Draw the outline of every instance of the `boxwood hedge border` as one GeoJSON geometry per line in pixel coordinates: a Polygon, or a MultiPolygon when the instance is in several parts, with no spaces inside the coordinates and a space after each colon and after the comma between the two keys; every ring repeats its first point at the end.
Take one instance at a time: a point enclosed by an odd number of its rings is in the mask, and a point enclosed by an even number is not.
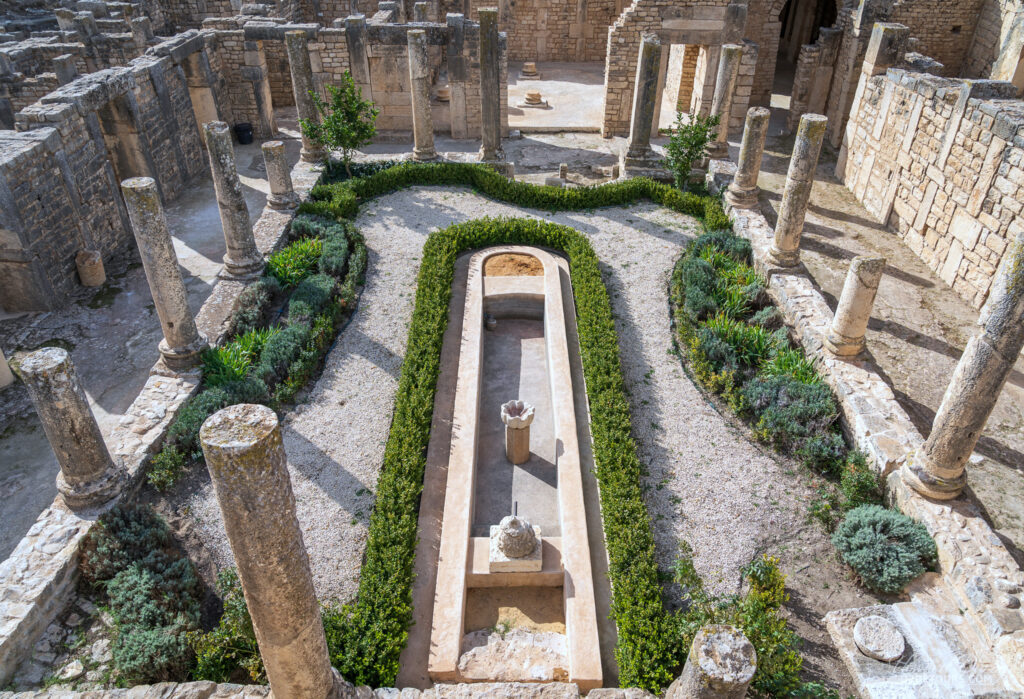
{"type": "MultiPolygon", "coordinates": [[[[568,255],[578,319],[580,348],[591,416],[591,429],[612,589],[612,616],[619,632],[616,652],[621,684],[658,692],[672,681],[685,655],[663,602],[652,529],[642,490],[643,467],[637,455],[610,300],[601,275],[598,257],[586,237],[568,226],[527,218],[484,218],[453,225],[429,235],[423,248],[413,314],[373,511],[356,600],[348,608],[333,663],[349,681],[370,686],[393,686],[412,619],[412,586],[419,508],[444,334],[447,324],[456,257],[462,252],[491,245],[516,244],[548,247],[568,255]]],[[[635,179],[586,188],[564,189],[512,181],[480,164],[402,164],[356,179],[318,184],[300,211],[353,219],[363,201],[412,185],[464,185],[491,197],[523,207],[554,211],[627,205],[645,199],[703,220],[706,228],[728,228],[730,224],[716,198],[686,193],[648,179],[635,179]]]]}

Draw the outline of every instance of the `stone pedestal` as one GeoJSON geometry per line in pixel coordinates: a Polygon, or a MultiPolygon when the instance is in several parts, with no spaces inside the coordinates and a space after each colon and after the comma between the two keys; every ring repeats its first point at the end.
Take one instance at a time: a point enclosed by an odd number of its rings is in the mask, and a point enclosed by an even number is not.
{"type": "Polygon", "coordinates": [[[3,353],[2,348],[0,348],[0,389],[4,388],[12,384],[14,380],[13,374],[3,353]]]}
{"type": "Polygon", "coordinates": [[[630,172],[630,170],[647,170],[661,167],[661,160],[655,156],[650,144],[655,105],[657,98],[658,80],[661,56],[661,42],[656,34],[644,34],[641,39],[634,89],[633,107],[629,138],[622,158],[623,174],[644,174],[630,172]]]}
{"type": "Polygon", "coordinates": [[[506,455],[510,462],[517,465],[527,462],[530,457],[530,429],[534,416],[534,407],[522,401],[514,400],[502,405],[501,412],[501,418],[506,427],[506,455]]]}
{"type": "Polygon", "coordinates": [[[741,208],[754,208],[757,204],[759,190],[757,184],[770,115],[770,110],[763,107],[752,107],[747,113],[736,173],[724,196],[727,206],[741,208]]]}
{"type": "Polygon", "coordinates": [[[187,369],[199,363],[199,352],[207,346],[207,340],[199,332],[188,306],[187,292],[179,270],[178,262],[154,180],[148,177],[126,179],[120,184],[157,314],[160,319],[164,337],[158,348],[166,366],[173,370],[187,369]]]}
{"type": "Polygon", "coordinates": [[[117,495],[125,481],[123,467],[113,461],[66,350],[52,347],[32,352],[19,362],[17,370],[27,387],[47,437],[61,469],[57,479],[57,487],[67,506],[75,510],[99,506],[117,495]]]}
{"type": "Polygon", "coordinates": [[[479,8],[480,40],[480,61],[482,137],[482,145],[479,159],[484,162],[503,160],[504,154],[501,148],[500,75],[499,58],[498,8],[494,7],[479,8]]]}
{"type": "Polygon", "coordinates": [[[769,253],[773,262],[783,268],[799,265],[799,245],[810,195],[814,181],[815,170],[828,121],[826,117],[818,114],[805,114],[801,117],[791,158],[775,230],[774,241],[769,253]]]}
{"type": "Polygon", "coordinates": [[[318,698],[354,695],[330,665],[318,602],[314,590],[309,561],[300,530],[277,415],[267,406],[241,404],[222,409],[206,420],[200,431],[202,447],[223,519],[271,689],[275,696],[318,698]]]}
{"type": "Polygon", "coordinates": [[[264,158],[270,192],[267,201],[268,205],[277,210],[297,208],[299,202],[299,197],[294,190],[283,142],[279,141],[266,141],[261,146],[264,158]]]}
{"type": "Polygon", "coordinates": [[[970,339],[958,363],[933,422],[931,433],[922,448],[910,458],[903,470],[904,480],[921,494],[938,499],[950,499],[959,495],[966,483],[965,467],[1018,356],[1024,346],[1024,231],[1020,231],[1005,253],[978,321],[982,331],[970,339]]]}
{"type": "Polygon", "coordinates": [[[507,516],[499,524],[490,527],[489,555],[488,570],[493,573],[506,572],[537,572],[542,570],[542,548],[540,528],[517,516],[507,516]]]}
{"type": "Polygon", "coordinates": [[[203,125],[204,134],[225,242],[224,271],[232,277],[240,279],[254,278],[262,271],[264,263],[255,241],[250,218],[242,187],[237,172],[230,129],[225,122],[215,121],[203,125]]]}
{"type": "MultiPolygon", "coordinates": [[[[299,30],[285,31],[285,41],[288,57],[294,97],[296,105],[298,117],[319,124],[320,118],[311,94],[315,89],[306,35],[305,31],[299,30]]],[[[311,139],[303,133],[301,157],[306,162],[319,162],[327,156],[322,146],[311,139]]]]}
{"type": "Polygon", "coordinates": [[[885,258],[857,257],[851,262],[830,330],[824,344],[829,351],[838,356],[847,357],[855,357],[864,350],[864,338],[873,303],[886,262],[885,258]]]}
{"type": "Polygon", "coordinates": [[[102,257],[99,251],[93,250],[80,250],[76,256],[76,266],[80,281],[84,287],[98,287],[103,285],[106,280],[105,272],[102,257]]]}
{"type": "Polygon", "coordinates": [[[729,625],[710,625],[701,628],[696,634],[681,675],[667,690],[664,699],[743,699],[756,671],[757,659],[755,649],[741,631],[729,625]]]}
{"type": "MultiPolygon", "coordinates": [[[[415,161],[431,161],[437,158],[434,142],[433,127],[430,100],[430,71],[427,47],[426,32],[421,29],[407,31],[408,59],[411,87],[414,145],[413,156],[415,161]]],[[[417,7],[422,4],[425,9],[425,3],[417,3],[417,7]]]]}
{"type": "Polygon", "coordinates": [[[726,44],[721,47],[720,56],[711,106],[711,116],[719,116],[719,122],[715,139],[707,146],[707,154],[710,159],[723,159],[728,157],[728,140],[729,124],[736,84],[743,52],[742,46],[734,44],[726,44]]]}

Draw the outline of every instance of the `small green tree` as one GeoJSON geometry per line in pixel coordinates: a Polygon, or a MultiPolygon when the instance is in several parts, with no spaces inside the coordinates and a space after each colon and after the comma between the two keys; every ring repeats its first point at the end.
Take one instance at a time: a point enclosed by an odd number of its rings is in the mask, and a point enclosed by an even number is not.
{"type": "Polygon", "coordinates": [[[319,95],[314,90],[310,93],[320,118],[319,123],[306,119],[300,119],[302,134],[330,150],[340,150],[347,175],[351,177],[350,164],[355,150],[371,141],[376,132],[376,118],[379,113],[371,101],[363,100],[360,88],[356,86],[350,73],[346,71],[341,75],[340,85],[327,85],[330,98],[329,104],[325,104],[319,95]]]}
{"type": "Polygon", "coordinates": [[[709,142],[717,136],[718,116],[689,115],[679,112],[666,149],[668,164],[674,175],[676,187],[685,191],[690,187],[690,172],[694,163],[704,157],[706,148],[709,142]]]}

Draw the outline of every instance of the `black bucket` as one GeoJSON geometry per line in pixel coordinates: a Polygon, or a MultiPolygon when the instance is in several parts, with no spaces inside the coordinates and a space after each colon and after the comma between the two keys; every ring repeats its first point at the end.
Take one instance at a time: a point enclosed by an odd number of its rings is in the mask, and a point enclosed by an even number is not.
{"type": "Polygon", "coordinates": [[[234,129],[238,143],[244,145],[251,144],[253,141],[253,134],[252,123],[244,122],[235,125],[234,129]]]}

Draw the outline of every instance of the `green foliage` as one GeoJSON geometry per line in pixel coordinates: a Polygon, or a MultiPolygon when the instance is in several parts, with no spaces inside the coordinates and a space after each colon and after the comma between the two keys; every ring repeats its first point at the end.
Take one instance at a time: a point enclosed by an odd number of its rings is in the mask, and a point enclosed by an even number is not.
{"type": "Polygon", "coordinates": [[[315,270],[321,256],[323,241],[318,238],[307,238],[297,240],[269,256],[266,267],[268,275],[276,279],[284,289],[289,289],[295,287],[315,270]]]}
{"type": "Polygon", "coordinates": [[[795,349],[779,348],[771,358],[760,366],[760,373],[767,377],[788,377],[802,383],[813,384],[821,384],[821,379],[816,369],[806,358],[802,351],[795,349]]]}
{"type": "Polygon", "coordinates": [[[165,492],[177,481],[187,464],[188,458],[176,445],[167,445],[153,457],[147,472],[147,481],[159,492],[165,492]]]}
{"type": "Polygon", "coordinates": [[[832,536],[832,541],[844,561],[852,567],[866,587],[879,592],[893,594],[901,592],[907,584],[935,564],[937,557],[936,545],[923,525],[897,511],[886,509],[878,505],[863,505],[850,511],[832,536]]]}
{"type": "Polygon", "coordinates": [[[106,594],[115,623],[115,636],[112,648],[114,670],[120,681],[134,684],[181,680],[191,666],[192,656],[185,639],[186,632],[198,628],[200,613],[200,592],[199,579],[192,562],[179,551],[165,522],[148,506],[120,506],[103,514],[84,538],[79,566],[84,580],[106,594]]]}
{"type": "Polygon", "coordinates": [[[296,288],[289,302],[288,321],[293,324],[298,323],[307,324],[325,308],[335,289],[335,279],[328,274],[318,273],[303,280],[296,288]]]}
{"type": "Polygon", "coordinates": [[[739,366],[743,368],[756,367],[773,353],[780,339],[776,335],[759,326],[752,326],[742,321],[733,319],[723,312],[701,324],[699,334],[703,337],[713,338],[727,345],[739,366]]]}
{"type": "Polygon", "coordinates": [[[697,114],[689,115],[678,111],[676,121],[672,130],[669,142],[666,147],[667,163],[674,176],[676,185],[680,190],[687,190],[691,186],[690,173],[694,163],[700,161],[705,155],[707,145],[716,137],[719,120],[719,115],[705,116],[697,114]]]}
{"type": "Polygon", "coordinates": [[[350,163],[355,150],[371,141],[376,132],[376,118],[379,112],[370,101],[363,100],[361,90],[355,83],[350,73],[346,70],[341,76],[339,85],[326,85],[329,96],[329,104],[325,104],[317,92],[309,91],[319,116],[319,121],[300,119],[302,134],[330,150],[340,150],[347,174],[351,177],[350,163]]]}
{"type": "Polygon", "coordinates": [[[203,353],[203,378],[206,386],[223,388],[227,384],[233,384],[244,380],[251,365],[269,339],[279,331],[275,328],[259,328],[250,330],[219,347],[206,349],[203,353]]]}
{"type": "Polygon", "coordinates": [[[217,627],[208,632],[194,631],[188,634],[187,641],[196,655],[196,666],[193,672],[194,679],[221,683],[235,681],[246,683],[266,683],[266,676],[251,620],[244,598],[237,572],[234,568],[226,568],[218,574],[217,585],[223,604],[223,611],[217,627]]]}
{"type": "Polygon", "coordinates": [[[843,510],[849,510],[863,505],[880,503],[882,498],[881,486],[878,478],[867,462],[864,454],[859,451],[852,451],[841,476],[840,489],[843,499],[843,510]]]}
{"type": "Polygon", "coordinates": [[[164,445],[176,446],[185,454],[193,458],[198,458],[201,454],[201,447],[199,443],[199,430],[207,417],[229,404],[230,397],[226,391],[221,388],[212,388],[201,391],[188,400],[180,410],[176,419],[169,429],[164,445]]]}
{"type": "Polygon", "coordinates": [[[296,323],[287,326],[271,338],[262,349],[259,361],[253,368],[254,375],[263,381],[270,387],[274,386],[286,377],[288,367],[298,356],[309,337],[310,328],[300,323],[296,323]]]}
{"type": "Polygon", "coordinates": [[[268,320],[268,313],[276,298],[280,296],[283,290],[275,277],[269,276],[264,276],[244,289],[239,295],[237,309],[229,322],[228,336],[241,335],[251,330],[265,326],[268,320]]]}

